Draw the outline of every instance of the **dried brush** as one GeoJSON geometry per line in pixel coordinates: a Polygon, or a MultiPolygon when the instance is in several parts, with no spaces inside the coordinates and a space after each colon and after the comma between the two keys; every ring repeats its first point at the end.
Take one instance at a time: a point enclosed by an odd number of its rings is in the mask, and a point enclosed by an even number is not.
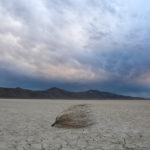
{"type": "Polygon", "coordinates": [[[84,104],[79,104],[81,105],[76,105],[72,106],[66,110],[62,112],[62,114],[57,117],[56,116],[56,121],[50,126],[54,127],[53,126],[59,127],[74,128],[80,128],[89,126],[93,124],[94,124],[94,117],[90,108],[90,105],[84,104]]]}

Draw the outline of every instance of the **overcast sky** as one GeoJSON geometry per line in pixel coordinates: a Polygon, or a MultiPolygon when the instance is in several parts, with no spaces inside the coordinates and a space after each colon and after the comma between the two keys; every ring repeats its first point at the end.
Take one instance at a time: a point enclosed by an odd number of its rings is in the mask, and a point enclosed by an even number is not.
{"type": "Polygon", "coordinates": [[[108,91],[128,95],[150,97],[150,0],[0,0],[0,86],[11,87],[19,86],[24,88],[37,89],[44,89],[56,86],[62,88],[73,90],[78,90],[95,89],[108,91]]]}

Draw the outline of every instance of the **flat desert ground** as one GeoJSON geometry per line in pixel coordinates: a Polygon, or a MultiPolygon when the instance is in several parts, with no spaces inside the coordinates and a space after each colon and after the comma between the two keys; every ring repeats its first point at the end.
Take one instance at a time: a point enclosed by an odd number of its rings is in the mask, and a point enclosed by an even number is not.
{"type": "Polygon", "coordinates": [[[127,100],[73,100],[37,100],[9,99],[0,99],[0,150],[150,150],[150,101],[142,100],[141,101],[135,100],[131,101],[127,100]],[[89,127],[77,129],[71,129],[63,128],[51,127],[51,125],[55,120],[56,116],[60,114],[64,110],[71,106],[77,104],[90,104],[93,112],[95,116],[96,123],[89,127]]]}

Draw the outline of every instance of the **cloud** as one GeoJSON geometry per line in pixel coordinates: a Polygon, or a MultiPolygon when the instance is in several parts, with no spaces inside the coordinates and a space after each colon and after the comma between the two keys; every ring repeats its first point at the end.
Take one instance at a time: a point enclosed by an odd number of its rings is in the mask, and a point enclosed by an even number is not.
{"type": "Polygon", "coordinates": [[[146,86],[149,74],[150,63],[149,58],[150,54],[149,49],[150,44],[149,43],[150,24],[148,20],[150,19],[149,15],[149,0],[143,3],[139,0],[125,0],[121,1],[117,0],[65,0],[54,0],[50,1],[46,0],[14,0],[10,1],[6,0],[0,0],[0,23],[0,62],[2,67],[16,74],[24,75],[30,78],[35,78],[42,79],[49,81],[64,81],[68,83],[81,83],[79,82],[88,83],[92,86],[97,82],[98,84],[107,85],[107,87],[115,85],[116,80],[120,81],[118,86],[131,87],[135,88],[136,82],[140,81],[139,84],[146,86]],[[146,76],[147,80],[142,80],[146,76]],[[138,79],[134,81],[134,83],[132,79],[138,79]]]}
{"type": "Polygon", "coordinates": [[[135,78],[134,81],[135,82],[140,85],[147,86],[145,87],[150,87],[150,69],[149,72],[144,72],[135,78]]]}
{"type": "MultiPolygon", "coordinates": [[[[1,45],[0,43],[2,53],[1,58],[1,62],[13,66],[19,71],[26,73],[31,71],[31,74],[41,74],[45,77],[62,79],[69,80],[94,80],[98,79],[98,80],[106,78],[106,74],[104,70],[100,69],[97,73],[92,71],[91,66],[84,65],[77,59],[78,55],[84,59],[86,58],[86,49],[84,49],[84,45],[88,42],[88,29],[87,32],[84,28],[87,22],[86,18],[83,22],[79,22],[86,16],[84,13],[82,17],[79,17],[79,13],[81,10],[77,10],[80,11],[76,13],[75,12],[77,8],[77,3],[71,2],[51,1],[53,2],[45,1],[36,1],[32,0],[30,4],[25,1],[22,2],[14,0],[7,4],[6,1],[1,1],[2,6],[0,11],[6,12],[6,16],[7,20],[4,20],[4,17],[1,16],[1,21],[8,25],[8,27],[4,25],[0,36],[1,38],[1,45]],[[72,8],[76,6],[73,11],[69,9],[72,8]],[[57,5],[60,4],[60,7],[57,5]]],[[[99,32],[99,36],[102,35],[103,37],[103,33],[99,32]]],[[[81,3],[81,8],[82,8],[84,3],[81,3]]],[[[86,11],[89,9],[90,5],[86,11]]]]}

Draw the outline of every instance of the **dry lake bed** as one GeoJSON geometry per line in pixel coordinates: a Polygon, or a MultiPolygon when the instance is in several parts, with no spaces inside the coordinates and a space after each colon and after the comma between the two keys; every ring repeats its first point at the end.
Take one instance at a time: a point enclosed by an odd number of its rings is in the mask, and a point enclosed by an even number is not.
{"type": "Polygon", "coordinates": [[[0,99],[0,150],[150,150],[150,101],[142,100],[140,101],[118,100],[81,100],[33,100],[11,99],[0,99]],[[78,104],[90,104],[95,117],[96,123],[89,127],[77,129],[71,129],[63,128],[51,127],[51,125],[55,120],[56,116],[60,114],[64,110],[71,106],[78,104]]]}

